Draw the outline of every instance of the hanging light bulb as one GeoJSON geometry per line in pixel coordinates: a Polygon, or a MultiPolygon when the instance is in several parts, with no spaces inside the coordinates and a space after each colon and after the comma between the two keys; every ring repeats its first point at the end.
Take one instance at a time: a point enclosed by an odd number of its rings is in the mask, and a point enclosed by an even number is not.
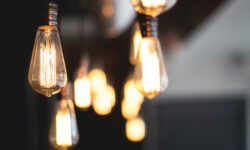
{"type": "Polygon", "coordinates": [[[133,6],[137,12],[147,15],[155,17],[162,13],[163,12],[168,10],[174,6],[176,4],[177,0],[130,0],[133,6]]]}
{"type": "Polygon", "coordinates": [[[128,139],[129,140],[133,142],[138,142],[143,140],[146,134],[146,129],[145,125],[144,120],[138,117],[139,118],[131,119],[132,120],[127,120],[126,125],[126,136],[128,139]]]}
{"type": "Polygon", "coordinates": [[[66,85],[67,81],[67,74],[63,54],[60,39],[59,33],[57,27],[57,5],[54,3],[49,3],[49,25],[40,26],[37,31],[33,50],[30,64],[29,69],[28,80],[33,90],[48,97],[61,91],[62,88],[66,85]]]}
{"type": "Polygon", "coordinates": [[[62,99],[58,101],[56,101],[52,118],[49,135],[49,141],[54,148],[62,150],[66,150],[73,147],[78,144],[79,138],[79,136],[77,124],[75,113],[74,106],[72,99],[72,90],[71,83],[68,83],[66,87],[63,89],[62,94],[62,99]]]}
{"type": "Polygon", "coordinates": [[[139,48],[137,56],[137,62],[135,66],[134,75],[134,81],[136,89],[140,92],[146,97],[150,99],[151,99],[158,95],[166,89],[168,85],[168,79],[164,62],[161,48],[157,35],[157,18],[149,16],[144,15],[140,14],[142,15],[139,15],[140,26],[142,37],[141,41],[140,42],[139,48]]]}
{"type": "Polygon", "coordinates": [[[74,97],[75,105],[79,108],[83,110],[84,110],[88,109],[91,105],[91,95],[90,82],[88,76],[88,64],[87,57],[83,57],[83,59],[81,61],[80,66],[77,73],[77,76],[74,82],[74,97]]]}
{"type": "Polygon", "coordinates": [[[138,51],[140,42],[142,37],[141,38],[141,33],[138,22],[136,22],[134,29],[134,34],[132,40],[130,52],[129,60],[131,64],[135,65],[136,63],[136,58],[138,51]]]}
{"type": "Polygon", "coordinates": [[[168,79],[167,74],[165,68],[164,62],[162,57],[160,45],[158,40],[157,37],[146,37],[148,38],[143,38],[140,45],[140,49],[138,55],[138,62],[135,67],[134,76],[135,87],[136,87],[138,91],[142,93],[147,98],[151,99],[158,95],[166,89],[168,85],[168,79]]]}

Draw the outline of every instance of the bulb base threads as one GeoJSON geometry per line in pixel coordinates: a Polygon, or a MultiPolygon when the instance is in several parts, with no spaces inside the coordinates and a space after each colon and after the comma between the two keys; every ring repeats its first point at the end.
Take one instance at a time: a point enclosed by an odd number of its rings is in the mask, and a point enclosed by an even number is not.
{"type": "Polygon", "coordinates": [[[52,26],[57,26],[57,19],[58,9],[58,5],[54,2],[49,2],[48,7],[48,24],[52,26]]]}
{"type": "Polygon", "coordinates": [[[158,25],[158,19],[157,17],[153,17],[148,15],[140,14],[138,14],[138,19],[137,17],[139,24],[140,28],[142,37],[148,37],[157,36],[158,34],[158,29],[157,31],[158,25]]]}

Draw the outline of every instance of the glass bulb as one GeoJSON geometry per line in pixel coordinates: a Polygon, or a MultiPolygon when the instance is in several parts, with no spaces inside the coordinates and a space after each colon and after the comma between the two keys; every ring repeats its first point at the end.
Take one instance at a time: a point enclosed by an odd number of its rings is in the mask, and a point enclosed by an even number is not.
{"type": "Polygon", "coordinates": [[[155,35],[151,37],[143,37],[140,44],[138,53],[137,58],[138,63],[136,64],[134,72],[134,81],[136,89],[140,92],[146,97],[150,99],[154,98],[156,96],[162,92],[167,88],[168,84],[168,79],[165,67],[164,60],[163,60],[161,47],[158,39],[155,35]]]}
{"type": "Polygon", "coordinates": [[[59,34],[57,28],[53,26],[45,25],[47,26],[40,26],[37,31],[33,50],[29,69],[28,81],[32,88],[33,89],[37,92],[46,96],[49,97],[61,91],[62,88],[66,85],[67,81],[67,75],[61,44],[59,34]]]}
{"type": "Polygon", "coordinates": [[[71,99],[61,99],[60,101],[56,101],[52,118],[49,135],[49,141],[54,148],[63,150],[66,149],[71,148],[78,144],[79,138],[78,128],[75,114],[74,105],[71,99]]]}
{"type": "Polygon", "coordinates": [[[126,136],[130,141],[134,142],[138,142],[144,139],[144,138],[146,134],[146,129],[145,125],[144,120],[138,117],[139,118],[132,119],[127,121],[126,124],[126,136]]]}
{"type": "Polygon", "coordinates": [[[135,27],[134,31],[135,29],[134,34],[132,40],[130,52],[129,60],[131,64],[135,65],[136,63],[136,56],[138,52],[139,45],[142,37],[141,34],[141,32],[139,28],[139,24],[137,23],[136,23],[135,27]]]}
{"type": "Polygon", "coordinates": [[[164,12],[165,11],[169,10],[171,8],[176,4],[177,0],[130,0],[133,6],[137,12],[147,15],[155,17],[164,12]]]}

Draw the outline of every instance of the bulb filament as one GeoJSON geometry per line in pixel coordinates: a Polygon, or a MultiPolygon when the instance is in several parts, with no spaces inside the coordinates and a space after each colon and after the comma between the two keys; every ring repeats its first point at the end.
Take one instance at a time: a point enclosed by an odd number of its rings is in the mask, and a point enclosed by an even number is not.
{"type": "Polygon", "coordinates": [[[51,44],[49,35],[44,37],[46,41],[45,44],[41,44],[40,57],[40,85],[45,88],[51,88],[56,86],[56,52],[54,43],[52,43],[51,44]]]}
{"type": "MultiPolygon", "coordinates": [[[[140,60],[142,64],[142,80],[144,92],[150,94],[147,96],[151,97],[150,95],[154,93],[159,93],[160,91],[160,67],[159,60],[155,51],[152,52],[148,46],[144,44],[142,44],[141,51],[140,60]]],[[[153,94],[152,96],[154,96],[153,94]]]]}
{"type": "Polygon", "coordinates": [[[63,112],[65,111],[58,111],[56,117],[56,144],[59,146],[65,147],[72,146],[71,131],[71,120],[70,113],[69,111],[63,112]]]}

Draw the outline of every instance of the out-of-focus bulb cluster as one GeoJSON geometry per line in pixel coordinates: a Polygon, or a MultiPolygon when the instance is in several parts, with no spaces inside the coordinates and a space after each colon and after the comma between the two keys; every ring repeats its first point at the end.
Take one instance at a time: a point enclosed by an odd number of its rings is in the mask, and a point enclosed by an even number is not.
{"type": "Polygon", "coordinates": [[[126,123],[126,136],[128,139],[129,140],[133,142],[138,142],[144,139],[145,135],[145,124],[143,119],[139,117],[139,113],[144,99],[143,95],[137,91],[133,82],[131,79],[127,81],[124,86],[124,97],[122,101],[121,109],[123,117],[127,120],[126,123]]]}
{"type": "Polygon", "coordinates": [[[90,80],[90,84],[91,90],[93,108],[96,113],[100,115],[107,115],[110,113],[111,113],[113,106],[114,108],[115,102],[115,91],[113,87],[107,83],[107,80],[106,75],[104,71],[100,69],[93,69],[89,72],[88,76],[90,80]]]}
{"type": "Polygon", "coordinates": [[[107,83],[107,78],[105,73],[103,70],[96,68],[93,69],[88,72],[87,65],[88,67],[87,62],[83,60],[78,70],[77,77],[75,80],[74,84],[74,88],[75,104],[79,109],[85,110],[89,108],[92,105],[95,112],[100,115],[108,115],[112,110],[116,102],[116,96],[115,91],[113,87],[107,83]]]}

